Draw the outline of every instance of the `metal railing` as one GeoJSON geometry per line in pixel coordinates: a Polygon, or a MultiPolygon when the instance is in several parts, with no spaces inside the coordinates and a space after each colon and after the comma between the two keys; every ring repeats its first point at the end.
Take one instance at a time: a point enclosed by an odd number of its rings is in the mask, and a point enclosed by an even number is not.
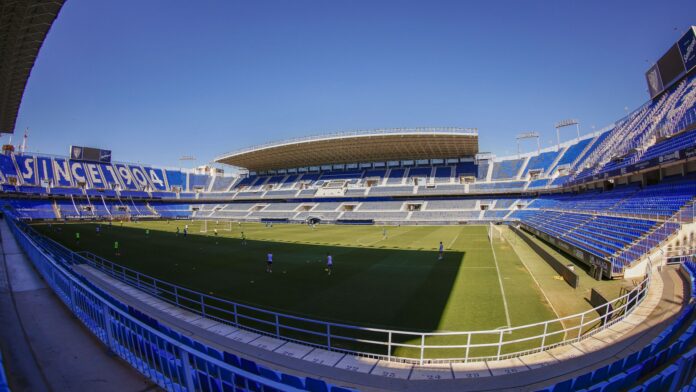
{"type": "Polygon", "coordinates": [[[199,345],[188,345],[153,326],[156,321],[145,322],[132,314],[126,306],[111,298],[72,272],[68,263],[69,251],[59,245],[49,242],[22,222],[9,218],[7,222],[18,243],[49,286],[82,323],[110,350],[163,389],[170,391],[253,390],[261,390],[268,386],[271,390],[300,391],[292,386],[275,381],[230,364],[224,353],[199,345]]]}
{"type": "Polygon", "coordinates": [[[77,253],[69,251],[68,259],[73,263],[84,263],[113,278],[145,292],[159,299],[215,321],[261,334],[329,350],[393,361],[420,364],[507,359],[537,352],[584,339],[622,320],[643,300],[649,287],[650,274],[631,291],[608,303],[577,314],[521,326],[507,327],[492,330],[470,331],[419,332],[367,327],[318,320],[264,309],[228,300],[164,281],[117,264],[88,252],[77,253]]]}

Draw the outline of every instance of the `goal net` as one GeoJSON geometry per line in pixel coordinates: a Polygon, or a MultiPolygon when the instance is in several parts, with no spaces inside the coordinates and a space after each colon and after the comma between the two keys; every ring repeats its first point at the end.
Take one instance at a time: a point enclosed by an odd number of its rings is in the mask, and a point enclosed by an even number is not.
{"type": "Polygon", "coordinates": [[[502,234],[501,230],[491,223],[489,223],[488,230],[488,235],[489,241],[491,245],[496,241],[500,241],[502,238],[502,234]]]}
{"type": "Polygon", "coordinates": [[[200,232],[202,233],[213,232],[216,228],[218,232],[223,231],[232,231],[232,221],[206,220],[202,220],[201,223],[200,232]]]}

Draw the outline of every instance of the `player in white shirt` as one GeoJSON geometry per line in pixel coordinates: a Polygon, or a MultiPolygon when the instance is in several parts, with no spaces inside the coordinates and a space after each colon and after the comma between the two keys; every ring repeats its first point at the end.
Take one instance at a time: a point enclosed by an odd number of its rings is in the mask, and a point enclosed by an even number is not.
{"type": "Polygon", "coordinates": [[[267,255],[267,263],[266,272],[271,273],[272,273],[273,255],[270,251],[267,255]]]}
{"type": "Polygon", "coordinates": [[[333,264],[333,259],[331,254],[329,253],[327,253],[327,269],[328,275],[330,275],[332,274],[333,264]]]}

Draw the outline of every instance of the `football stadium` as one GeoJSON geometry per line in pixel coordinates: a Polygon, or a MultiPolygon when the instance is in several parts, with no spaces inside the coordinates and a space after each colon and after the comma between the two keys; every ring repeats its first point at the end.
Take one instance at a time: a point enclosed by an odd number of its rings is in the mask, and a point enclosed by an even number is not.
{"type": "MultiPolygon", "coordinates": [[[[209,144],[217,157],[209,164],[189,169],[122,161],[108,149],[70,145],[69,155],[34,153],[6,142],[0,155],[1,242],[0,287],[0,391],[89,390],[246,391],[306,391],[325,392],[402,390],[459,391],[492,390],[569,391],[686,391],[696,389],[696,26],[689,26],[672,42],[663,42],[655,63],[646,67],[647,102],[600,128],[582,133],[578,118],[555,122],[556,141],[542,147],[537,131],[517,135],[517,154],[500,155],[479,150],[480,129],[457,127],[392,128],[313,134],[247,146],[226,153],[221,140],[209,144]],[[520,141],[537,142],[532,152],[519,152],[520,141]]],[[[12,135],[31,70],[52,25],[61,23],[62,1],[28,0],[2,5],[0,131],[12,135]]],[[[514,146],[515,139],[496,142],[514,146]]]]}

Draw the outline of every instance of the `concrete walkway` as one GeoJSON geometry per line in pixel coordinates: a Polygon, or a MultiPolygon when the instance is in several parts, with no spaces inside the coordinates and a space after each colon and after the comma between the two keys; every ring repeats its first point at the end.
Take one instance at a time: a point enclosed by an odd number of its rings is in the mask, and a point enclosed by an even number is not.
{"type": "Polygon", "coordinates": [[[75,391],[124,391],[129,392],[158,390],[157,386],[150,382],[118,357],[109,354],[106,349],[70,312],[45,283],[22,252],[4,220],[0,220],[0,324],[0,345],[5,361],[10,385],[12,392],[75,391]]]}

